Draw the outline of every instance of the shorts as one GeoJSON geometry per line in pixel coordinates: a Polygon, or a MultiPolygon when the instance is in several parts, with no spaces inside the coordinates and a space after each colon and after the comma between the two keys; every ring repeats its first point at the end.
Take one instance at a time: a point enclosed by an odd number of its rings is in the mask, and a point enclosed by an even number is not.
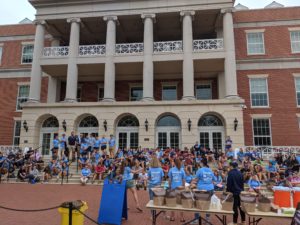
{"type": "Polygon", "coordinates": [[[136,185],[134,185],[134,180],[127,180],[126,183],[126,188],[132,188],[136,185]]]}
{"type": "Polygon", "coordinates": [[[102,145],[104,146],[101,146],[101,150],[106,150],[107,146],[106,145],[102,145]]]}
{"type": "Polygon", "coordinates": [[[98,149],[99,151],[99,147],[94,147],[93,149],[97,151],[98,149]]]}

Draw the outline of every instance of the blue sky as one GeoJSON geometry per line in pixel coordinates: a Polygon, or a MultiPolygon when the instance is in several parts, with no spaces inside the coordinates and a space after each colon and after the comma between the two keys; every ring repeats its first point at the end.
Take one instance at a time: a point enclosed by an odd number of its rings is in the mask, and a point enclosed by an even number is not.
{"type": "MultiPolygon", "coordinates": [[[[0,9],[0,25],[5,24],[13,24],[17,23],[26,17],[32,20],[34,19],[35,11],[33,7],[29,4],[27,0],[1,0],[2,2],[0,9]]],[[[273,1],[274,0],[236,0],[236,4],[240,3],[249,7],[250,8],[262,8],[273,1]]],[[[287,6],[300,6],[300,0],[277,0],[278,2],[287,6]]]]}

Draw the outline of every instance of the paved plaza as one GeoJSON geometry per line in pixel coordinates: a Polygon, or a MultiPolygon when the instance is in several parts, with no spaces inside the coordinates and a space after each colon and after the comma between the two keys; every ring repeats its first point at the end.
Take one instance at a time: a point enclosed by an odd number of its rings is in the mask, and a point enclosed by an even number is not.
{"type": "MultiPolygon", "coordinates": [[[[85,186],[85,187],[78,185],[51,185],[37,184],[33,185],[25,184],[0,184],[0,190],[1,196],[0,201],[0,205],[3,206],[21,209],[34,209],[51,207],[61,204],[62,202],[76,200],[82,200],[87,202],[89,208],[86,214],[95,219],[98,217],[98,212],[101,193],[101,186],[85,186]]],[[[44,212],[33,213],[13,212],[0,209],[0,225],[7,225],[60,225],[60,216],[57,210],[53,210],[44,212]]],[[[148,201],[148,193],[142,190],[138,192],[140,201],[145,213],[139,213],[135,210],[135,206],[132,195],[128,193],[129,211],[129,217],[128,221],[124,221],[122,225],[151,225],[150,212],[144,207],[148,201]]],[[[264,219],[259,225],[287,225],[292,222],[289,220],[278,220],[274,219],[270,220],[264,219]]],[[[174,223],[160,218],[158,221],[157,225],[165,225],[169,224],[176,225],[180,224],[178,217],[174,223]]],[[[186,219],[191,218],[194,214],[186,213],[186,219]]],[[[85,225],[92,225],[95,223],[85,220],[85,225]]],[[[221,224],[213,218],[212,220],[213,224],[221,224]]]]}

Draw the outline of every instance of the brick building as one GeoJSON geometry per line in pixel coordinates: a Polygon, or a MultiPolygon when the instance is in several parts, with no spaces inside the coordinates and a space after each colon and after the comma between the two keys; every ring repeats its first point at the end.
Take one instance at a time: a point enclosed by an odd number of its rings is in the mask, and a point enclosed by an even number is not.
{"type": "Polygon", "coordinates": [[[283,7],[277,4],[273,4],[264,9],[250,10],[240,5],[232,10],[233,0],[220,0],[207,4],[207,1],[192,1],[177,0],[170,4],[163,0],[158,4],[153,0],[153,8],[149,9],[149,3],[142,1],[134,5],[124,2],[116,6],[114,1],[97,1],[92,11],[85,2],[75,4],[50,1],[30,0],[37,11],[36,24],[0,25],[0,89],[3,96],[0,111],[1,118],[0,145],[42,146],[43,154],[48,154],[54,134],[73,131],[80,133],[115,134],[118,147],[183,147],[191,145],[198,141],[210,148],[222,148],[227,135],[231,136],[236,146],[268,145],[285,146],[300,146],[300,7],[283,7]],[[57,6],[61,7],[60,12],[56,10],[57,6]],[[67,126],[64,132],[63,123],[67,126]]]}

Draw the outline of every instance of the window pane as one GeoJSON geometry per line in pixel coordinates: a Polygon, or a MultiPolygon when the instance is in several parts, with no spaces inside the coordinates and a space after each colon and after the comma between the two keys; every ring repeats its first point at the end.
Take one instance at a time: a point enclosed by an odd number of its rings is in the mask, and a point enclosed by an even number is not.
{"type": "Polygon", "coordinates": [[[267,145],[271,145],[271,138],[270,123],[269,119],[253,119],[253,125],[254,143],[256,145],[260,145],[262,146],[267,145]]]}
{"type": "Polygon", "coordinates": [[[1,66],[2,58],[3,47],[0,47],[0,64],[1,66]]]}
{"type": "Polygon", "coordinates": [[[300,31],[292,31],[291,34],[291,41],[292,51],[293,53],[297,53],[300,52],[300,31]]]}
{"type": "Polygon", "coordinates": [[[141,87],[132,87],[131,90],[130,95],[131,93],[130,100],[133,101],[138,101],[142,99],[143,97],[143,88],[141,87]]]}
{"type": "Polygon", "coordinates": [[[221,149],[222,151],[222,142],[223,144],[222,137],[222,133],[218,132],[214,132],[212,133],[213,137],[213,146],[214,150],[218,150],[221,149]]]}
{"type": "Polygon", "coordinates": [[[81,102],[81,95],[82,91],[81,88],[78,88],[77,91],[77,101],[80,102],[81,102]]]}
{"type": "Polygon", "coordinates": [[[136,133],[130,133],[130,148],[132,149],[136,149],[140,146],[138,146],[139,144],[138,133],[134,132],[136,133]]]}
{"type": "Polygon", "coordinates": [[[14,136],[13,145],[18,146],[20,144],[20,140],[21,126],[21,121],[15,121],[14,130],[14,136]]]}
{"type": "Polygon", "coordinates": [[[164,148],[164,149],[168,147],[167,144],[167,133],[165,132],[159,132],[158,135],[158,147],[160,148],[164,148]]]}
{"type": "Polygon", "coordinates": [[[27,45],[23,47],[22,58],[22,63],[32,63],[33,57],[33,45],[27,45]]]}
{"type": "Polygon", "coordinates": [[[267,80],[264,78],[257,78],[253,79],[250,79],[250,90],[251,94],[252,106],[268,106],[268,102],[267,87],[267,80]]]}
{"type": "Polygon", "coordinates": [[[177,100],[177,87],[175,86],[164,86],[162,92],[162,100],[177,100]]]}
{"type": "Polygon", "coordinates": [[[263,33],[249,33],[247,34],[248,48],[248,54],[263,54],[264,52],[264,46],[263,33]]]}
{"type": "Polygon", "coordinates": [[[205,100],[212,99],[212,92],[211,85],[209,84],[205,84],[207,85],[197,85],[196,88],[196,93],[197,99],[205,100]]]}
{"type": "Polygon", "coordinates": [[[176,117],[172,116],[165,116],[160,119],[159,120],[157,124],[158,127],[165,126],[173,126],[178,127],[180,126],[180,122],[176,117]]]}
{"type": "Polygon", "coordinates": [[[173,148],[179,148],[179,133],[177,132],[171,132],[170,135],[170,147],[173,148]]]}
{"type": "Polygon", "coordinates": [[[16,109],[18,110],[22,110],[21,104],[26,102],[28,101],[30,86],[28,85],[22,85],[24,86],[19,86],[17,101],[17,104],[16,109]]]}
{"type": "Polygon", "coordinates": [[[204,146],[205,148],[209,148],[209,133],[207,132],[201,132],[200,135],[200,144],[204,146]]]}
{"type": "Polygon", "coordinates": [[[119,148],[123,149],[126,148],[127,148],[127,133],[119,133],[119,148]]]}
{"type": "Polygon", "coordinates": [[[98,91],[98,101],[99,101],[103,100],[104,96],[104,88],[99,88],[98,91]]]}

